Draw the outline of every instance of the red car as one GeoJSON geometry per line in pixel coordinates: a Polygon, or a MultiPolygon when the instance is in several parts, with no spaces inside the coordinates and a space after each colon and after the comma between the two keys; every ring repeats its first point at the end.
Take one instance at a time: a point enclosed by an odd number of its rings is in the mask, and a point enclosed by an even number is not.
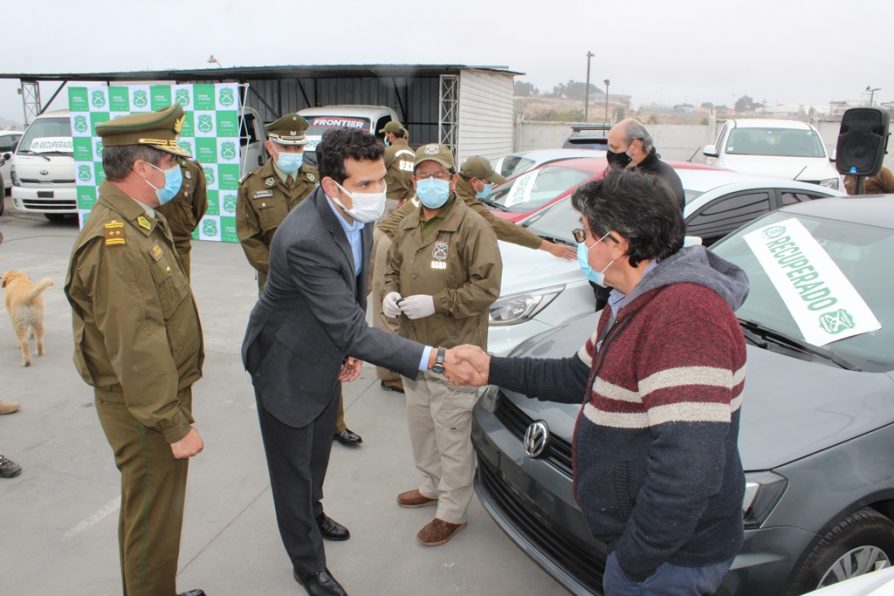
{"type": "MultiPolygon", "coordinates": [[[[607,166],[607,160],[603,157],[597,158],[576,158],[550,162],[511,178],[495,189],[491,196],[483,202],[493,209],[498,216],[511,221],[517,222],[546,206],[569,196],[581,184],[602,178],[607,166]]],[[[717,169],[706,165],[687,162],[667,161],[675,169],[717,169]]]]}

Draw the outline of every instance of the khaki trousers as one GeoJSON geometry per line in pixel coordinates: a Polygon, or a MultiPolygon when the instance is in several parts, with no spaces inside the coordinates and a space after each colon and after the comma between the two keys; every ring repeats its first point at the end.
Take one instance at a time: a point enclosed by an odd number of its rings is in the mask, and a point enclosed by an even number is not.
{"type": "Polygon", "coordinates": [[[416,380],[403,379],[406,398],[409,431],[416,468],[422,473],[423,479],[418,490],[425,496],[438,499],[436,517],[450,523],[465,523],[467,519],[467,510],[473,495],[473,483],[476,460],[471,441],[472,410],[477,400],[477,392],[474,388],[460,387],[449,384],[443,376],[428,372],[421,372],[416,380]]]}
{"type": "MultiPolygon", "coordinates": [[[[372,289],[370,299],[373,315],[373,327],[397,334],[399,329],[399,319],[385,316],[382,310],[382,303],[385,293],[385,274],[388,269],[387,258],[392,242],[388,235],[375,228],[373,239],[373,268],[372,289]]],[[[397,381],[401,379],[400,375],[386,368],[376,367],[377,377],[383,381],[397,381]]]]}
{"type": "MultiPolygon", "coordinates": [[[[96,408],[101,425],[114,454],[116,466],[121,474],[121,506],[119,520],[119,552],[124,596],[171,596],[177,593],[175,586],[189,459],[174,459],[170,446],[159,432],[149,430],[131,416],[125,404],[106,397],[108,393],[96,389],[96,408]]],[[[180,392],[179,397],[187,409],[191,409],[191,391],[187,389],[180,392]]]]}

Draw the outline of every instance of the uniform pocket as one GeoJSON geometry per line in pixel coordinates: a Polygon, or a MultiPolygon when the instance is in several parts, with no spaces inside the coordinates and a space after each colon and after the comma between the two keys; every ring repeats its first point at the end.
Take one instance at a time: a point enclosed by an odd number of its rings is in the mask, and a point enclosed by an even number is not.
{"type": "Polygon", "coordinates": [[[156,291],[164,320],[168,321],[176,309],[189,293],[188,283],[185,277],[180,271],[177,263],[164,259],[154,264],[151,268],[152,275],[156,286],[156,291]]]}
{"type": "Polygon", "coordinates": [[[276,229],[288,214],[288,209],[284,200],[273,197],[251,198],[251,205],[258,218],[259,224],[262,230],[266,232],[276,229]]]}

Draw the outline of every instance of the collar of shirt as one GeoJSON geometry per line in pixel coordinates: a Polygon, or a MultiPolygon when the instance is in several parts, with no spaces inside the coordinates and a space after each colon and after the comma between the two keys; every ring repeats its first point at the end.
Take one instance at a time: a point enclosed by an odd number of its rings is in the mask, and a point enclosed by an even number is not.
{"type": "Polygon", "coordinates": [[[148,205],[132,197],[129,197],[134,201],[143,208],[149,218],[155,219],[155,209],[148,205]]]}
{"type": "MultiPolygon", "coordinates": [[[[612,289],[608,296],[607,303],[612,310],[612,319],[615,319],[620,309],[620,304],[626,297],[626,295],[616,289],[612,289]]],[[[643,274],[643,278],[651,272],[658,263],[658,260],[653,260],[647,267],[643,274]]]]}
{"type": "Polygon", "coordinates": [[[344,231],[349,242],[354,260],[355,272],[359,275],[361,267],[362,250],[361,249],[361,231],[365,224],[356,220],[349,224],[336,207],[332,198],[327,194],[327,202],[330,208],[335,215],[340,225],[344,231]]]}

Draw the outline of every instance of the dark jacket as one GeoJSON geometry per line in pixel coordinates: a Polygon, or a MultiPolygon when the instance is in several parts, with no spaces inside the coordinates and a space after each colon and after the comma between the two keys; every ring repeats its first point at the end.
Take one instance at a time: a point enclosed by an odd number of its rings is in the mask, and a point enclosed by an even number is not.
{"type": "Polygon", "coordinates": [[[685,208],[685,193],[680,178],[673,168],[661,160],[653,147],[650,154],[634,168],[644,171],[652,173],[663,179],[668,185],[678,200],[681,211],[685,208]]]}

